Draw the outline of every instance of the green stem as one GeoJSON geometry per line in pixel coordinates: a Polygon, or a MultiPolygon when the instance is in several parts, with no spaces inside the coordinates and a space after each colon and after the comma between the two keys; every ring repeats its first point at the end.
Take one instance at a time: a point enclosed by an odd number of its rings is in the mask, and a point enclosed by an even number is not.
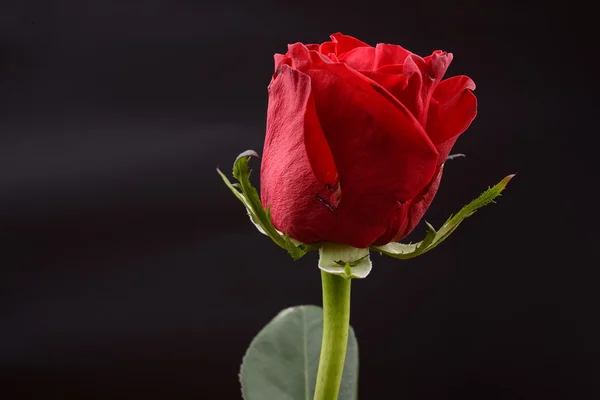
{"type": "Polygon", "coordinates": [[[322,344],[319,363],[314,400],[337,400],[340,388],[346,352],[348,338],[350,311],[350,296],[351,280],[321,271],[323,298],[323,309],[324,315],[322,344]]]}

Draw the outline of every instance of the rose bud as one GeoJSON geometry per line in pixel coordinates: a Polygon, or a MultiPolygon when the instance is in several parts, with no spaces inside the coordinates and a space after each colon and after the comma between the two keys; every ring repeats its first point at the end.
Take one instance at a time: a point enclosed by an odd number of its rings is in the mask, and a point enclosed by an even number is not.
{"type": "Polygon", "coordinates": [[[452,54],[437,50],[423,58],[397,45],[382,44],[372,47],[352,37],[338,33],[331,36],[331,41],[320,44],[292,44],[285,55],[275,54],[275,72],[268,87],[269,97],[266,134],[261,167],[261,201],[264,208],[269,208],[273,224],[278,230],[303,243],[328,242],[342,243],[360,248],[401,240],[411,232],[423,216],[438,190],[444,163],[458,136],[466,130],[476,115],[477,101],[472,92],[476,86],[468,76],[457,76],[441,80],[452,59],[452,54]]]}

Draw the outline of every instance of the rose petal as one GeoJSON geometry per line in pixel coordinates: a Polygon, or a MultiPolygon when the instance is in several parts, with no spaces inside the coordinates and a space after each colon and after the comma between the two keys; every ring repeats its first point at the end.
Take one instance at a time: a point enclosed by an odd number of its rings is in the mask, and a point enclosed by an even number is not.
{"type": "Polygon", "coordinates": [[[319,51],[323,54],[327,55],[336,53],[337,42],[332,41],[330,42],[325,42],[320,45],[320,47],[319,51]]]}
{"type": "Polygon", "coordinates": [[[377,240],[373,245],[383,245],[392,242],[400,241],[411,233],[418,224],[431,204],[438,190],[440,184],[443,171],[443,163],[438,168],[431,182],[422,190],[420,194],[410,201],[400,205],[399,209],[396,215],[391,219],[391,223],[388,231],[377,240]]]}
{"type": "Polygon", "coordinates": [[[398,94],[398,98],[413,114],[418,121],[424,126],[426,126],[429,105],[434,89],[441,80],[453,58],[453,54],[443,52],[438,50],[428,57],[424,59],[414,54],[409,55],[404,62],[403,73],[408,77],[409,81],[405,90],[398,94]]]}
{"type": "Polygon", "coordinates": [[[477,113],[477,100],[475,96],[471,91],[475,89],[475,84],[468,76],[455,76],[441,82],[435,89],[427,121],[427,131],[432,141],[438,150],[440,158],[440,164],[444,162],[458,136],[466,130],[474,119],[477,113]]]}
{"type": "Polygon", "coordinates": [[[402,73],[403,67],[402,65],[389,65],[373,71],[360,70],[359,72],[376,82],[390,92],[394,97],[398,98],[406,87],[408,83],[408,77],[402,73]]]}
{"type": "Polygon", "coordinates": [[[369,45],[351,36],[345,35],[339,32],[334,34],[330,35],[331,42],[325,42],[321,44],[320,51],[323,54],[327,55],[332,52],[338,56],[358,47],[370,47],[369,45]]]}
{"type": "Polygon", "coordinates": [[[340,61],[345,63],[354,69],[372,71],[388,65],[402,65],[407,57],[413,53],[397,45],[385,44],[378,44],[375,48],[371,47],[357,47],[339,57],[340,61]]]}
{"type": "Polygon", "coordinates": [[[318,181],[332,189],[337,188],[338,194],[337,198],[333,201],[328,202],[336,208],[339,201],[339,178],[338,173],[333,156],[317,115],[316,109],[313,97],[314,96],[310,95],[306,107],[304,125],[304,141],[308,157],[314,174],[318,181]]]}
{"type": "Polygon", "coordinates": [[[305,243],[310,243],[321,240],[337,221],[333,208],[339,200],[340,186],[329,187],[324,181],[335,183],[337,172],[325,140],[319,137],[322,133],[311,98],[310,78],[305,74],[294,70],[287,65],[282,64],[279,72],[269,86],[269,100],[267,120],[267,130],[261,166],[261,200],[264,207],[270,209],[274,226],[291,237],[305,243]]]}

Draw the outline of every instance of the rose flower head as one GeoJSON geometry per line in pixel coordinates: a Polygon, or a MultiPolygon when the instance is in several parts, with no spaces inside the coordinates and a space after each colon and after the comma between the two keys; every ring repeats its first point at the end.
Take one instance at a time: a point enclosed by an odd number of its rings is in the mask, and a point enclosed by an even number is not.
{"type": "Polygon", "coordinates": [[[397,45],[379,44],[374,47],[347,35],[336,32],[327,43],[306,45],[301,43],[289,45],[286,54],[275,54],[275,72],[268,87],[269,99],[266,136],[261,165],[261,201],[264,208],[269,210],[274,227],[298,241],[305,243],[330,242],[346,244],[358,248],[381,245],[400,240],[409,234],[422,218],[438,190],[445,161],[458,136],[468,128],[478,112],[474,83],[468,76],[458,76],[442,79],[453,57],[451,53],[437,50],[427,57],[421,57],[397,45]]]}

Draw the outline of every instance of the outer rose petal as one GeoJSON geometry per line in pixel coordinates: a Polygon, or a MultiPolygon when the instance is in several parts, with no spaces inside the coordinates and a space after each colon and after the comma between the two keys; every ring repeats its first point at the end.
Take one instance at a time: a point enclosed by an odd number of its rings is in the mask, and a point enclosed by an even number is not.
{"type": "Polygon", "coordinates": [[[272,219],[275,227],[296,239],[306,243],[320,241],[338,220],[333,212],[323,205],[322,201],[334,204],[339,200],[339,187],[328,188],[327,184],[318,179],[337,179],[337,172],[325,140],[318,136],[323,134],[317,120],[311,95],[310,77],[283,64],[269,87],[269,100],[267,120],[267,130],[261,166],[261,200],[264,207],[270,207],[272,219]],[[316,164],[311,165],[309,153],[313,154],[316,164]],[[319,170],[312,169],[316,165],[319,170]]]}
{"type": "Polygon", "coordinates": [[[373,71],[382,67],[390,65],[402,65],[407,57],[413,53],[397,45],[385,44],[377,44],[376,48],[370,47],[358,47],[340,56],[339,60],[354,69],[359,70],[373,71]]]}
{"type": "Polygon", "coordinates": [[[399,231],[393,241],[398,241],[410,234],[420,221],[429,207],[437,192],[441,181],[444,165],[441,164],[435,177],[419,196],[414,199],[408,204],[406,205],[408,209],[407,216],[407,223],[403,230],[399,231]]]}
{"type": "Polygon", "coordinates": [[[403,204],[399,204],[399,208],[396,214],[390,221],[390,225],[387,232],[374,243],[374,245],[383,245],[393,241],[397,241],[401,240],[411,233],[418,224],[429,207],[435,196],[440,185],[443,169],[443,164],[438,167],[434,179],[426,186],[418,196],[403,204]]]}
{"type": "Polygon", "coordinates": [[[405,202],[417,195],[431,180],[436,170],[437,152],[421,126],[408,110],[377,84],[343,64],[328,62],[315,52],[311,52],[299,43],[290,47],[288,54],[293,59],[293,65],[311,77],[313,94],[319,119],[335,160],[343,193],[341,201],[336,211],[339,221],[323,239],[329,241],[349,244],[355,247],[367,247],[386,232],[391,217],[395,214],[398,208],[398,201],[405,202]]]}
{"type": "Polygon", "coordinates": [[[471,91],[475,89],[475,84],[468,76],[455,76],[441,82],[436,88],[433,94],[433,99],[427,121],[427,131],[432,141],[440,154],[440,163],[444,162],[459,135],[463,133],[469,126],[477,114],[477,101],[475,96],[471,91]]]}
{"type": "MultiPolygon", "coordinates": [[[[308,157],[317,180],[331,188],[337,188],[339,183],[337,171],[330,149],[318,119],[312,94],[310,94],[310,78],[301,73],[309,81],[302,84],[307,85],[307,89],[309,93],[306,105],[297,111],[304,111],[304,139],[308,157]]],[[[292,68],[287,68],[293,64],[293,59],[287,56],[279,63],[273,80],[283,71],[289,73],[293,76],[297,71],[292,68]]],[[[286,92],[288,96],[300,95],[296,89],[286,92]]],[[[279,62],[276,58],[275,63],[279,62]]]]}
{"type": "MultiPolygon", "coordinates": [[[[325,156],[330,149],[316,149],[318,145],[326,145],[325,141],[314,140],[321,131],[315,124],[316,115],[311,97],[310,78],[284,64],[269,86],[269,106],[267,114],[267,131],[261,166],[261,200],[264,207],[270,207],[271,215],[275,227],[296,239],[306,243],[310,243],[321,240],[337,221],[335,215],[323,205],[322,200],[334,203],[339,195],[339,187],[331,189],[317,179],[310,161],[307,151],[321,151],[316,155],[325,156]],[[314,138],[310,144],[305,143],[307,133],[314,138]]],[[[331,175],[331,171],[318,171],[321,176],[331,175]]],[[[336,167],[325,162],[320,165],[329,168],[336,167]]]]}

